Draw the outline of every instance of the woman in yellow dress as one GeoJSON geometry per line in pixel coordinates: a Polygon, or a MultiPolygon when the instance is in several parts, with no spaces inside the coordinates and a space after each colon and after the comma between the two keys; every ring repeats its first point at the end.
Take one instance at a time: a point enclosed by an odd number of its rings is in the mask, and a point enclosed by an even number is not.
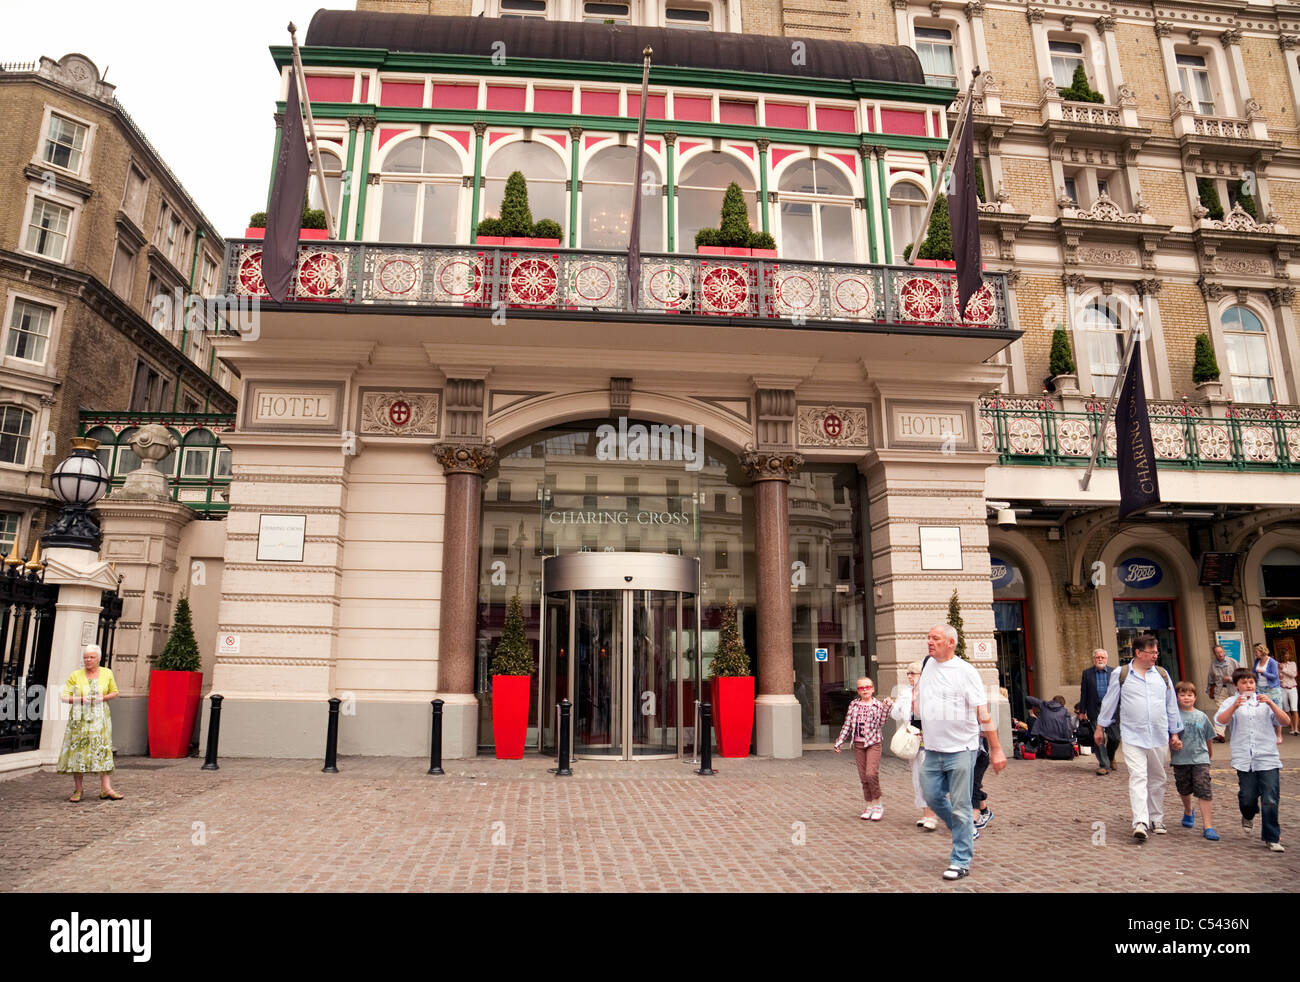
{"type": "Polygon", "coordinates": [[[89,644],[83,650],[83,668],[72,673],[63,688],[62,701],[72,706],[57,765],[57,773],[72,773],[76,790],[67,800],[78,803],[82,799],[84,773],[99,773],[101,781],[100,799],[121,800],[124,796],[112,789],[110,775],[113,770],[111,715],[106,703],[117,697],[118,691],[111,669],[100,667],[101,651],[99,645],[89,644]]]}

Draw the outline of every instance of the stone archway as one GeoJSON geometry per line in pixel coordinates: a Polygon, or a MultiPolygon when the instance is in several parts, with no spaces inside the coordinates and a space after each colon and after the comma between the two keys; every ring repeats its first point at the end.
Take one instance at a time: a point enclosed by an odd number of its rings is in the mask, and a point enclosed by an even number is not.
{"type": "Polygon", "coordinates": [[[1243,651],[1247,650],[1256,642],[1267,643],[1262,611],[1262,592],[1260,586],[1260,567],[1264,557],[1275,548],[1288,547],[1300,551],[1300,528],[1275,528],[1262,534],[1250,547],[1242,558],[1240,573],[1245,611],[1242,623],[1245,633],[1243,651]]]}
{"type": "Polygon", "coordinates": [[[1047,698],[1047,694],[1061,691],[1066,676],[1064,651],[1056,659],[1049,659],[1046,653],[1058,647],[1060,637],[1055,598],[1052,594],[1053,577],[1039,549],[1029,537],[1019,531],[1006,531],[990,527],[989,533],[989,552],[1002,551],[1009,553],[1023,569],[1030,593],[1029,606],[1032,616],[1031,637],[1039,671],[1037,683],[1040,688],[1039,698],[1047,698]]]}

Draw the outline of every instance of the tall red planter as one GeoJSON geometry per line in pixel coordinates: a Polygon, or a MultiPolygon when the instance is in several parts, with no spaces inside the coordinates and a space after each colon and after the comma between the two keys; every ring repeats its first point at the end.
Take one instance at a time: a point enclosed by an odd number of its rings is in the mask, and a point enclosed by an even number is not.
{"type": "Polygon", "coordinates": [[[187,755],[201,696],[202,672],[167,671],[155,670],[150,673],[150,683],[148,701],[148,740],[150,757],[170,759],[181,758],[187,755]]]}
{"type": "Polygon", "coordinates": [[[714,716],[721,757],[726,758],[742,758],[748,756],[752,737],[755,697],[755,680],[753,676],[737,677],[717,677],[713,681],[714,716]]]}
{"type": "Polygon", "coordinates": [[[531,683],[531,676],[492,675],[493,704],[492,718],[496,759],[522,759],[527,729],[531,683]]]}

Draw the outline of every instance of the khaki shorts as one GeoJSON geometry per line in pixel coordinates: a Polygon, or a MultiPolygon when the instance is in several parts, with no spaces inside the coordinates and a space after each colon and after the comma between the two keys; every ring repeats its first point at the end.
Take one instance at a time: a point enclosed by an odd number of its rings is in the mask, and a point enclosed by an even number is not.
{"type": "Polygon", "coordinates": [[[1190,795],[1198,799],[1207,801],[1212,800],[1210,769],[1208,764],[1174,764],[1173,769],[1177,793],[1181,795],[1190,795]]]}

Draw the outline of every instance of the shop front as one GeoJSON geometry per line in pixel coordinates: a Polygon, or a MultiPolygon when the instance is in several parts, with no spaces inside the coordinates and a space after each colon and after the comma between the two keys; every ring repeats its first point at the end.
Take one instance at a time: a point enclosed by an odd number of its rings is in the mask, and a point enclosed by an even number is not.
{"type": "Polygon", "coordinates": [[[1159,663],[1176,683],[1184,677],[1182,643],[1179,630],[1178,591],[1174,576],[1159,560],[1144,552],[1130,552],[1123,555],[1115,567],[1112,592],[1119,661],[1123,665],[1132,659],[1135,639],[1145,632],[1154,635],[1159,643],[1159,663]]]}
{"type": "Polygon", "coordinates": [[[1300,552],[1289,548],[1275,548],[1266,555],[1261,564],[1261,609],[1264,631],[1264,642],[1274,657],[1281,661],[1286,656],[1295,661],[1300,643],[1300,552]]]}

